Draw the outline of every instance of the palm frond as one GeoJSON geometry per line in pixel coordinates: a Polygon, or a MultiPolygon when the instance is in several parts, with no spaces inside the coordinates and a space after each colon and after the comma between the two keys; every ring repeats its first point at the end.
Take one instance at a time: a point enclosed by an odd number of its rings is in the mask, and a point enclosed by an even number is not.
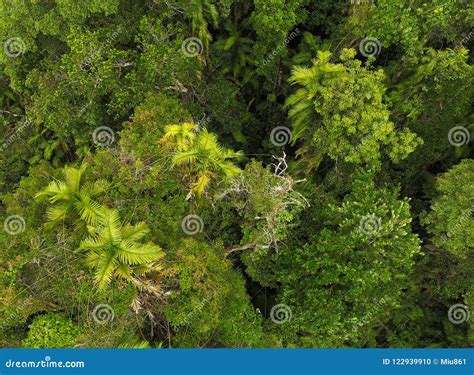
{"type": "Polygon", "coordinates": [[[67,167],[64,168],[65,181],[67,186],[70,191],[74,192],[78,192],[80,188],[81,180],[82,176],[86,169],[87,169],[88,165],[87,163],[83,163],[79,168],[67,167]]]}
{"type": "Polygon", "coordinates": [[[195,162],[198,159],[199,153],[197,150],[190,150],[192,151],[179,152],[175,154],[172,160],[172,165],[174,166],[182,164],[191,164],[195,162]]]}
{"type": "Polygon", "coordinates": [[[103,208],[100,204],[92,200],[89,195],[83,192],[77,193],[77,198],[74,205],[78,212],[82,220],[84,220],[86,224],[95,225],[101,218],[104,213],[103,208]]]}
{"type": "Polygon", "coordinates": [[[116,264],[116,257],[114,253],[108,252],[102,252],[98,258],[96,265],[97,272],[95,274],[95,280],[98,286],[98,290],[104,290],[110,283],[112,279],[115,270],[116,264]]]}
{"type": "Polygon", "coordinates": [[[148,245],[138,244],[128,241],[123,241],[118,248],[117,255],[121,262],[131,265],[138,265],[160,259],[164,254],[161,248],[157,245],[148,245]]]}
{"type": "Polygon", "coordinates": [[[196,133],[199,128],[196,124],[190,122],[186,122],[177,126],[176,124],[167,126],[165,130],[165,134],[162,140],[174,142],[180,149],[189,143],[193,139],[195,138],[196,133]]]}
{"type": "Polygon", "coordinates": [[[149,272],[153,270],[159,270],[160,268],[158,265],[152,262],[148,263],[142,264],[141,265],[133,266],[133,270],[134,274],[141,276],[142,276],[149,272]]]}
{"type": "Polygon", "coordinates": [[[226,159],[240,159],[244,157],[244,155],[242,151],[238,151],[236,152],[232,150],[228,149],[226,149],[223,154],[223,158],[226,159]]]}
{"type": "MultiPolygon", "coordinates": [[[[234,159],[239,159],[243,157],[242,152],[235,152],[220,145],[216,135],[209,132],[205,127],[196,133],[195,125],[191,123],[193,138],[189,140],[185,147],[179,148],[172,158],[172,163],[173,167],[185,165],[183,169],[186,174],[190,174],[186,179],[196,181],[189,192],[186,199],[190,199],[194,192],[198,197],[202,196],[210,184],[212,179],[216,177],[231,177],[241,172],[238,167],[227,160],[234,159]]],[[[172,125],[167,128],[167,134],[164,139],[175,137],[182,132],[185,127],[186,123],[181,125],[172,125]]]]}
{"type": "Polygon", "coordinates": [[[135,241],[139,240],[145,236],[149,231],[149,230],[146,224],[142,222],[135,225],[132,225],[128,224],[123,227],[122,232],[122,236],[123,240],[135,241]]]}
{"type": "Polygon", "coordinates": [[[35,199],[36,198],[40,200],[46,197],[48,197],[51,203],[54,203],[59,200],[65,199],[71,195],[65,183],[61,181],[51,181],[45,189],[35,195],[35,199]]]}
{"type": "Polygon", "coordinates": [[[94,197],[104,192],[104,187],[101,183],[105,182],[104,181],[101,181],[97,182],[93,182],[95,183],[89,182],[85,183],[81,188],[81,191],[91,197],[94,197]]]}
{"type": "Polygon", "coordinates": [[[98,250],[106,249],[108,248],[110,244],[103,239],[102,237],[98,236],[89,236],[89,237],[82,241],[79,247],[79,250],[93,250],[91,251],[98,250]]]}
{"type": "Polygon", "coordinates": [[[121,230],[122,226],[120,221],[120,217],[117,210],[105,208],[102,208],[100,215],[100,224],[102,227],[100,233],[104,240],[111,244],[115,244],[119,243],[122,239],[122,234],[121,230]]]}
{"type": "Polygon", "coordinates": [[[65,203],[62,203],[55,206],[51,207],[48,208],[46,214],[49,224],[47,225],[52,226],[61,221],[65,220],[70,209],[70,206],[65,203]]]}
{"type": "Polygon", "coordinates": [[[237,166],[230,162],[226,161],[221,163],[220,162],[219,166],[222,173],[227,177],[232,177],[237,175],[242,171],[237,166]]]}
{"type": "Polygon", "coordinates": [[[198,197],[202,196],[206,188],[209,184],[210,183],[210,179],[208,175],[204,174],[200,176],[198,180],[194,185],[193,183],[193,190],[198,196],[198,197]]]}
{"type": "Polygon", "coordinates": [[[122,262],[116,267],[115,271],[115,275],[123,279],[128,280],[133,277],[132,272],[132,271],[129,265],[122,262]]]}
{"type": "Polygon", "coordinates": [[[100,259],[100,253],[97,251],[89,251],[85,259],[85,263],[91,268],[95,269],[98,267],[98,263],[100,259]]]}

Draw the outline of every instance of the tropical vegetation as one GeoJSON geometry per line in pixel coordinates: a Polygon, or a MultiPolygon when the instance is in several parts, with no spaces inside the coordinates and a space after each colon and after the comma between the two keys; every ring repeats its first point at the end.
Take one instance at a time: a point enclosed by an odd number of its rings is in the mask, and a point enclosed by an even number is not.
{"type": "Polygon", "coordinates": [[[474,2],[466,0],[379,0],[375,1],[327,0],[0,0],[0,286],[0,347],[37,348],[123,347],[128,348],[213,348],[472,347],[474,343],[474,117],[472,106],[474,95],[474,2]]]}

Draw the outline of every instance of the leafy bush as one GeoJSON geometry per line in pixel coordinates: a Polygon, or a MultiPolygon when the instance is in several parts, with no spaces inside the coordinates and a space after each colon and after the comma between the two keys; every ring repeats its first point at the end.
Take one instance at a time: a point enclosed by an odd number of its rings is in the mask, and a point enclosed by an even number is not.
{"type": "Polygon", "coordinates": [[[77,338],[80,333],[80,328],[74,323],[63,313],[49,313],[47,314],[37,316],[29,326],[28,334],[26,338],[23,342],[23,347],[28,348],[64,348],[73,347],[77,338]]]}

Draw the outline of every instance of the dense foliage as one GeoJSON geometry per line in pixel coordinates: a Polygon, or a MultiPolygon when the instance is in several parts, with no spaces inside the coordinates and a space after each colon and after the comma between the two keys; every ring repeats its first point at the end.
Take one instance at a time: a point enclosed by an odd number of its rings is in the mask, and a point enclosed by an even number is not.
{"type": "Polygon", "coordinates": [[[474,345],[474,147],[473,80],[474,4],[466,0],[379,0],[375,1],[291,0],[0,0],[0,107],[0,347],[24,347],[466,347],[474,345]]]}

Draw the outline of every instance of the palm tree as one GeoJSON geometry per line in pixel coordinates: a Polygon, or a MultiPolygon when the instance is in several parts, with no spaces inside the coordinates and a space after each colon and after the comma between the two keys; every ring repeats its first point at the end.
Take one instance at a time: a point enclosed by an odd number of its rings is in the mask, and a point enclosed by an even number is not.
{"type": "Polygon", "coordinates": [[[184,172],[190,183],[190,191],[187,198],[188,200],[194,192],[200,198],[213,180],[218,177],[225,178],[229,178],[239,174],[241,170],[230,160],[241,158],[244,154],[220,147],[215,134],[209,132],[205,129],[199,130],[197,125],[190,123],[185,123],[180,125],[172,125],[167,127],[163,140],[171,144],[176,150],[172,158],[172,166],[183,166],[184,172]]]}
{"type": "Polygon", "coordinates": [[[184,2],[185,6],[185,12],[186,18],[190,19],[190,23],[191,33],[198,36],[207,50],[212,39],[212,36],[208,29],[208,21],[213,27],[217,26],[218,18],[218,13],[216,7],[211,0],[193,0],[191,1],[187,0],[184,2]]]}
{"type": "Polygon", "coordinates": [[[293,140],[294,142],[303,136],[307,129],[318,120],[317,114],[315,108],[317,104],[317,97],[320,88],[326,84],[329,80],[341,79],[345,72],[344,66],[340,64],[330,64],[331,53],[327,51],[318,51],[317,58],[312,61],[312,66],[308,68],[298,66],[293,68],[291,76],[289,80],[291,84],[297,84],[302,86],[286,100],[285,106],[289,108],[288,115],[292,123],[293,133],[293,140]]]}
{"type": "Polygon", "coordinates": [[[86,262],[91,268],[95,269],[95,280],[98,286],[99,290],[104,290],[111,282],[113,277],[117,277],[131,282],[137,286],[144,288],[148,285],[138,277],[152,270],[157,270],[156,261],[161,258],[164,254],[162,250],[159,246],[152,243],[143,244],[138,242],[141,239],[148,233],[148,228],[143,222],[136,225],[122,224],[117,210],[102,208],[98,225],[88,238],[82,241],[78,251],[87,250],[86,262]]]}
{"type": "Polygon", "coordinates": [[[180,151],[186,150],[194,139],[199,129],[199,126],[193,123],[187,122],[182,123],[184,124],[176,125],[171,125],[166,128],[165,134],[163,138],[165,141],[169,141],[180,151]]]}
{"type": "MultiPolygon", "coordinates": [[[[239,29],[239,26],[245,27],[248,22],[244,21],[242,25],[229,21],[228,21],[223,25],[229,36],[217,40],[213,45],[214,48],[221,51],[228,51],[230,55],[231,60],[228,64],[224,64],[222,68],[222,73],[224,74],[232,73],[235,80],[239,78],[242,72],[244,82],[251,73],[250,69],[245,69],[255,60],[254,55],[254,41],[251,39],[244,36],[242,30],[239,29]]],[[[251,19],[248,17],[247,21],[251,19]]]]}
{"type": "MultiPolygon", "coordinates": [[[[104,190],[99,184],[83,183],[82,177],[88,166],[85,162],[79,168],[65,167],[63,172],[65,177],[64,181],[53,181],[42,191],[36,194],[36,198],[43,199],[45,196],[54,206],[48,208],[47,213],[48,221],[47,225],[51,227],[64,220],[71,215],[77,213],[79,218],[87,225],[94,225],[98,222],[101,205],[92,199],[104,190]]],[[[83,225],[81,222],[75,221],[79,226],[83,225]]]]}

